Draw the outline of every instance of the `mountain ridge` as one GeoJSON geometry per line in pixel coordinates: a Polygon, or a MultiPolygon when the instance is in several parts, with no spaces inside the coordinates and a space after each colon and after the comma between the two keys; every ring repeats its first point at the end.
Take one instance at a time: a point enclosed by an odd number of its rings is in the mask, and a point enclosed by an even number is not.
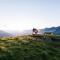
{"type": "MultiPolygon", "coordinates": [[[[11,32],[0,30],[0,37],[12,36],[25,35],[31,35],[32,33],[32,29],[28,30],[25,30],[21,32],[17,31],[11,31],[11,32]]],[[[44,34],[46,32],[51,32],[57,35],[60,35],[60,26],[56,27],[53,27],[41,29],[38,29],[38,34],[44,34]]]]}

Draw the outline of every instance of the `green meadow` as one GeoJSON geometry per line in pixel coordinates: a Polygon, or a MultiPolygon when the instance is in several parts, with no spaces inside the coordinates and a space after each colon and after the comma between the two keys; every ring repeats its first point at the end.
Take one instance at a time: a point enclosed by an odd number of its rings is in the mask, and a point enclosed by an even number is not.
{"type": "Polygon", "coordinates": [[[11,37],[4,37],[0,38],[0,60],[60,60],[60,36],[58,35],[27,35],[23,36],[11,37]]]}

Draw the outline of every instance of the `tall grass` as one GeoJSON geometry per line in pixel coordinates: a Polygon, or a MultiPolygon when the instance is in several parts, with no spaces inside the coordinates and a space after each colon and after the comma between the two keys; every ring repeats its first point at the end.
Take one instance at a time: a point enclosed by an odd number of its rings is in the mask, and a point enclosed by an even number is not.
{"type": "Polygon", "coordinates": [[[29,36],[17,36],[17,37],[7,37],[7,38],[0,38],[0,60],[60,60],[60,42],[59,42],[60,36],[50,36],[50,35],[49,36],[45,36],[45,35],[36,35],[36,36],[29,35],[29,36]],[[44,41],[41,41],[39,42],[40,41],[32,40],[36,38],[37,39],[40,38],[41,40],[42,38],[56,38],[56,42],[44,42],[44,41]],[[58,38],[59,38],[59,39],[58,38]],[[58,39],[58,40],[57,39],[58,39]]]}

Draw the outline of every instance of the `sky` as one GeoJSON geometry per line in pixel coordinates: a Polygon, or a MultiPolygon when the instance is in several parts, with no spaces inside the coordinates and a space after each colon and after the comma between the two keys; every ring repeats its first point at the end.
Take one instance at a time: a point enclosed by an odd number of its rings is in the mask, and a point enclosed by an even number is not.
{"type": "Polygon", "coordinates": [[[24,30],[31,29],[34,27],[38,29],[45,28],[45,27],[60,26],[60,0],[0,0],[0,30],[15,30],[20,31],[24,30]]]}

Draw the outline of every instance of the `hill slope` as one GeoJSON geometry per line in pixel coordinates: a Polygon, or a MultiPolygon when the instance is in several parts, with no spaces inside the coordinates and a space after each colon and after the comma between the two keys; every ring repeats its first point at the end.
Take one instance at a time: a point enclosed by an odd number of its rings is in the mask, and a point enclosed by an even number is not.
{"type": "MultiPolygon", "coordinates": [[[[29,36],[18,36],[18,37],[10,37],[10,38],[5,38],[4,40],[3,38],[0,38],[0,60],[60,60],[60,42],[57,41],[57,42],[41,42],[41,41],[40,42],[36,40],[33,40],[34,37],[35,39],[42,39],[44,36],[41,36],[39,35],[39,36],[31,36],[30,34],[29,36]],[[41,38],[42,37],[42,38],[41,38]]],[[[60,36],[57,36],[57,37],[55,36],[57,39],[58,37],[60,38],[60,36]]],[[[47,36],[45,36],[46,38],[47,36]]]]}

